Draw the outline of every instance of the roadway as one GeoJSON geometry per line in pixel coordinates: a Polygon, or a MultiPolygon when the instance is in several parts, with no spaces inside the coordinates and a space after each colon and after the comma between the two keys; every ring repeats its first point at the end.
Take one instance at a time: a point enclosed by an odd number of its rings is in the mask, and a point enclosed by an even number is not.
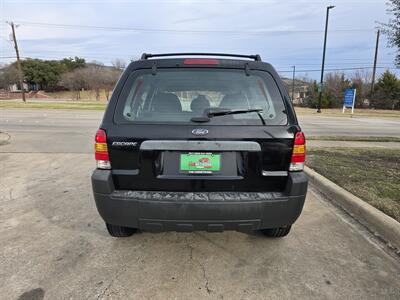
{"type": "MultiPolygon", "coordinates": [[[[54,110],[47,110],[4,109],[0,111],[0,131],[10,135],[12,142],[2,147],[0,151],[29,152],[58,152],[91,153],[93,148],[93,137],[104,113],[100,111],[54,110]]],[[[313,115],[299,115],[299,119],[303,130],[307,136],[345,135],[368,136],[387,136],[400,137],[400,119],[390,118],[354,118],[332,117],[313,115]]],[[[341,143],[334,142],[330,144],[336,145],[341,143]]],[[[3,133],[2,140],[6,138],[3,133]]],[[[325,145],[330,143],[321,143],[325,145]]]]}

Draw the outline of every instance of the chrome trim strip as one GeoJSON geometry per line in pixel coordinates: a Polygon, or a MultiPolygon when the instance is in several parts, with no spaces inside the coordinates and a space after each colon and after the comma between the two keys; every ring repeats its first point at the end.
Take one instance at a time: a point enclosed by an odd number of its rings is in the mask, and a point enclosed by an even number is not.
{"type": "Polygon", "coordinates": [[[167,140],[149,140],[141,143],[140,150],[168,150],[191,151],[239,151],[260,152],[261,150],[259,143],[255,142],[231,141],[189,141],[167,140]]]}
{"type": "Polygon", "coordinates": [[[262,176],[288,176],[288,172],[286,171],[267,171],[263,170],[262,172],[262,176]]]}

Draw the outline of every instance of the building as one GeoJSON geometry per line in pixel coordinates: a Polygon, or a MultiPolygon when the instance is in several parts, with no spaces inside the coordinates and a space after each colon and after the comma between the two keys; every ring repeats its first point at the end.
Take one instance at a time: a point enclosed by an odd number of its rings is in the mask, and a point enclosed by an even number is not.
{"type": "Polygon", "coordinates": [[[282,79],[285,84],[290,96],[294,98],[292,100],[293,104],[298,105],[302,104],[304,100],[310,92],[311,86],[312,85],[308,82],[296,79],[295,78],[293,97],[292,94],[293,84],[293,80],[288,78],[282,77],[282,79]]]}

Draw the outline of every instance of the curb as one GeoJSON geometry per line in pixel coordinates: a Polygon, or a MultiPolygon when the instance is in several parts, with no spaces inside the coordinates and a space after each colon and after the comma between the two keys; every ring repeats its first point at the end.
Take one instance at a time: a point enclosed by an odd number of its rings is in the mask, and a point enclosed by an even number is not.
{"type": "Polygon", "coordinates": [[[359,222],[375,234],[378,235],[391,244],[395,248],[400,249],[400,223],[354,195],[334,183],[308,167],[305,167],[305,171],[309,177],[310,181],[326,196],[337,204],[359,222]]]}

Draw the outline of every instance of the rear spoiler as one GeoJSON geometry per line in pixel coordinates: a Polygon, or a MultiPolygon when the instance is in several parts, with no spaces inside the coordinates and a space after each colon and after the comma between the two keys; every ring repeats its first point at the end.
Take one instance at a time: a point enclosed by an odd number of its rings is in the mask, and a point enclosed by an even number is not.
{"type": "Polygon", "coordinates": [[[141,60],[145,60],[149,58],[158,57],[179,56],[210,56],[229,57],[246,58],[255,60],[256,61],[262,61],[262,60],[259,54],[251,55],[232,54],[220,53],[198,53],[192,52],[194,53],[163,53],[157,54],[143,53],[141,56],[141,60]]]}

